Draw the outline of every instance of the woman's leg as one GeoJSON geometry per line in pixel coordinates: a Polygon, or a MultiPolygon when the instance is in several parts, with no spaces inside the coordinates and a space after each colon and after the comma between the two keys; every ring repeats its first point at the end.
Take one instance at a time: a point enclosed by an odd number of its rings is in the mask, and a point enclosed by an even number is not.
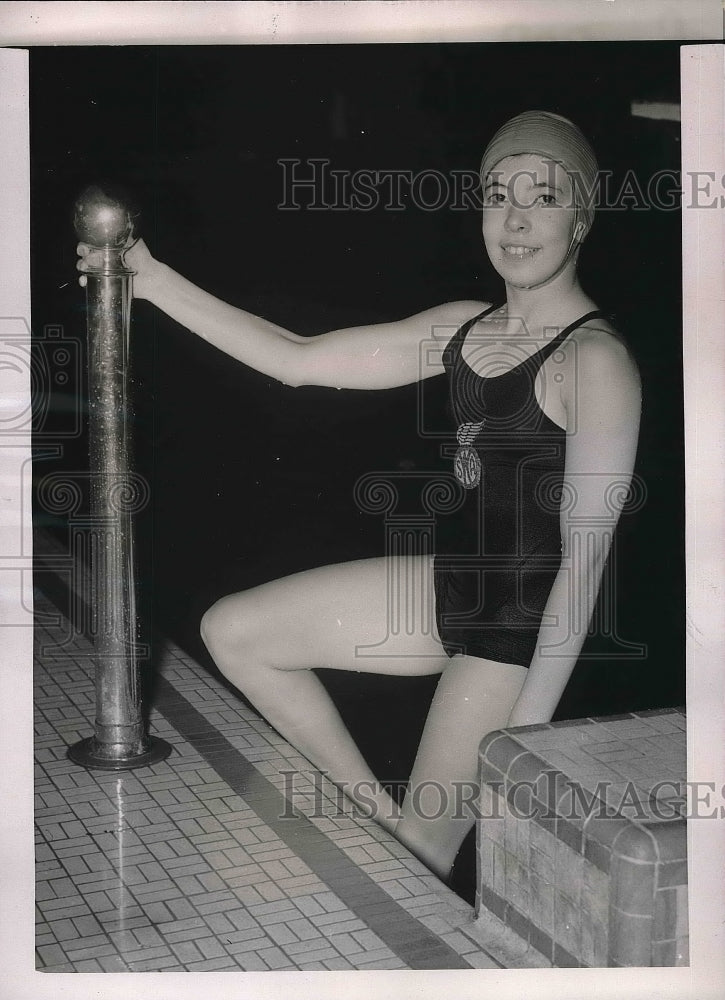
{"type": "Polygon", "coordinates": [[[429,867],[442,878],[448,877],[458,850],[473,821],[473,815],[464,802],[476,803],[478,747],[484,735],[506,725],[510,712],[526,677],[527,670],[519,665],[499,663],[470,656],[455,656],[450,661],[439,680],[427,720],[412,773],[408,792],[402,806],[402,816],[396,828],[396,836],[429,867]]]}
{"type": "Polygon", "coordinates": [[[433,627],[432,567],[427,556],[370,559],[310,570],[221,599],[206,612],[201,623],[201,634],[218,668],[283,736],[348,795],[387,828],[394,831],[400,810],[392,798],[381,788],[350,735],[327,692],[311,668],[326,668],[411,676],[439,673],[449,662],[433,627]],[[391,621],[391,610],[405,606],[404,621],[391,621]]]}

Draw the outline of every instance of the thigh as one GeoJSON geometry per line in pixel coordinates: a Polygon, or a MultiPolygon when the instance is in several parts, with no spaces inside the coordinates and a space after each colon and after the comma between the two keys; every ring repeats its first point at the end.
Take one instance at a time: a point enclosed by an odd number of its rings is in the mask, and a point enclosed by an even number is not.
{"type": "Polygon", "coordinates": [[[327,668],[412,676],[440,673],[449,661],[436,630],[432,559],[422,557],[380,557],[310,569],[222,599],[216,606],[233,634],[237,631],[249,641],[260,656],[280,670],[327,668]]]}

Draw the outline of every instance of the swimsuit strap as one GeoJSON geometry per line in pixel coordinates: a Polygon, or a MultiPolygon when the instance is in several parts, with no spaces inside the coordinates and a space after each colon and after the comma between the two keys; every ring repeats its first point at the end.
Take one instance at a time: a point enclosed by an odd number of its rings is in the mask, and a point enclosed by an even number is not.
{"type": "Polygon", "coordinates": [[[574,330],[583,325],[591,319],[604,317],[604,313],[599,310],[592,310],[570,324],[563,330],[549,343],[526,359],[519,367],[538,361],[538,367],[540,367],[574,330]]]}
{"type": "MultiPolygon", "coordinates": [[[[564,329],[549,343],[505,374],[507,375],[521,367],[528,367],[538,362],[539,368],[548,358],[575,329],[594,318],[604,318],[605,314],[600,310],[593,310],[580,317],[564,329]]],[[[462,345],[470,329],[480,320],[501,307],[494,305],[490,306],[464,323],[458,330],[444,350],[444,364],[451,364],[453,360],[453,351],[461,359],[462,345]]]]}
{"type": "Polygon", "coordinates": [[[460,357],[460,352],[463,341],[471,328],[481,319],[493,312],[500,307],[495,304],[488,307],[484,310],[463,323],[458,329],[446,346],[443,353],[443,362],[445,366],[449,366],[453,364],[455,351],[457,357],[460,357]]]}

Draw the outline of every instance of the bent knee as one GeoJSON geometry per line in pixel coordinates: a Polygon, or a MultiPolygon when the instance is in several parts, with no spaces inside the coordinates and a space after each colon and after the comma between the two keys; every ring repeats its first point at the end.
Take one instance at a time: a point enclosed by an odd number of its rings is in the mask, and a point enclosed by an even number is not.
{"type": "Polygon", "coordinates": [[[231,653],[243,653],[258,644],[259,637],[251,605],[238,595],[220,597],[203,615],[200,622],[200,631],[201,637],[210,653],[215,658],[231,653]]]}

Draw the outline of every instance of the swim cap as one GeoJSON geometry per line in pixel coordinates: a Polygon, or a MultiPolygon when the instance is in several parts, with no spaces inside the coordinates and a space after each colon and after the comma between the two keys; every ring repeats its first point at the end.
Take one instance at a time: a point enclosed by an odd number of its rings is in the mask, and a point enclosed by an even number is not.
{"type": "Polygon", "coordinates": [[[593,223],[594,213],[595,191],[598,169],[596,158],[591,146],[578,127],[562,116],[544,111],[527,111],[509,120],[497,131],[484,152],[480,172],[482,180],[505,157],[521,154],[535,154],[561,164],[571,178],[578,220],[584,221],[587,233],[593,223]]]}

